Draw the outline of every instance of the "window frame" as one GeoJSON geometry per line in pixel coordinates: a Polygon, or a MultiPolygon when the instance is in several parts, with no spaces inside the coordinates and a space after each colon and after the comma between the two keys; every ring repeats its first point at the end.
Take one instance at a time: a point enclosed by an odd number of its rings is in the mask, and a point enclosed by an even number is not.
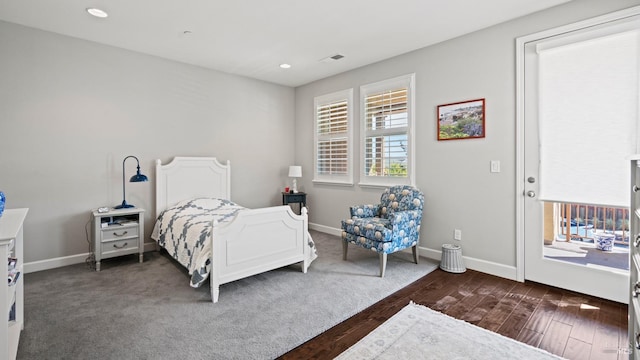
{"type": "Polygon", "coordinates": [[[360,86],[360,135],[359,139],[360,155],[359,173],[360,177],[360,181],[358,185],[362,187],[387,187],[393,185],[410,185],[415,186],[415,100],[415,73],[414,73],[360,86]],[[398,134],[399,132],[407,134],[407,177],[377,176],[370,176],[365,173],[366,140],[369,136],[378,134],[382,136],[389,134],[398,134]],[[370,95],[386,91],[392,91],[401,88],[407,88],[407,122],[406,131],[402,131],[398,128],[379,130],[371,132],[366,129],[366,99],[370,95]]]}
{"type": "Polygon", "coordinates": [[[350,88],[323,95],[318,96],[314,98],[314,174],[313,183],[352,186],[353,184],[354,165],[353,152],[353,124],[354,120],[353,113],[353,88],[350,88]],[[327,175],[318,173],[318,145],[320,140],[344,137],[346,135],[347,141],[347,163],[346,165],[347,173],[342,175],[327,175]],[[320,136],[318,132],[318,125],[319,119],[318,112],[318,108],[332,103],[337,103],[342,101],[347,101],[347,130],[346,134],[320,136]]]}

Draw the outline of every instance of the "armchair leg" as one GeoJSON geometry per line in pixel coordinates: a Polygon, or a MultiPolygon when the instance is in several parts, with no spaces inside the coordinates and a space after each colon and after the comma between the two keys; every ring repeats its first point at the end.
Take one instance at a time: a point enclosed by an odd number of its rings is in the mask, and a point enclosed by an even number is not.
{"type": "Polygon", "coordinates": [[[414,260],[415,263],[418,264],[419,254],[419,252],[418,245],[416,245],[412,247],[413,256],[414,260]]]}
{"type": "Polygon", "coordinates": [[[343,260],[346,261],[347,259],[347,254],[348,242],[343,240],[343,244],[342,242],[343,248],[343,260]]]}
{"type": "Polygon", "coordinates": [[[380,260],[380,276],[381,278],[384,277],[386,267],[387,259],[387,254],[385,253],[381,253],[379,254],[380,260]]]}

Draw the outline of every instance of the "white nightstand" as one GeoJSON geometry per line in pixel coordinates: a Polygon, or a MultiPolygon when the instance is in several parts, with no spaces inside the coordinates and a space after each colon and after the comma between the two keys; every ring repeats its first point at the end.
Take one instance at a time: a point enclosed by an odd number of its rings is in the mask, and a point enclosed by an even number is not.
{"type": "Polygon", "coordinates": [[[139,253],[139,262],[143,263],[144,241],[144,218],[143,214],[145,210],[140,208],[129,208],[125,209],[111,209],[107,212],[100,213],[96,210],[92,211],[93,223],[93,248],[96,264],[96,271],[100,271],[100,265],[102,259],[131,254],[139,253]]]}

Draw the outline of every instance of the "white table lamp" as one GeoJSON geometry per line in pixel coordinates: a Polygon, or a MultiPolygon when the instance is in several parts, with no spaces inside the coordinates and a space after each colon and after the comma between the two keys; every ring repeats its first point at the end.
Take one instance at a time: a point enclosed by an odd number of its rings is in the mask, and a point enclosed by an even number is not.
{"type": "Polygon", "coordinates": [[[296,178],[298,178],[302,177],[302,171],[301,166],[295,166],[295,165],[289,167],[289,177],[293,178],[293,191],[294,193],[298,193],[297,186],[297,182],[296,178]]]}

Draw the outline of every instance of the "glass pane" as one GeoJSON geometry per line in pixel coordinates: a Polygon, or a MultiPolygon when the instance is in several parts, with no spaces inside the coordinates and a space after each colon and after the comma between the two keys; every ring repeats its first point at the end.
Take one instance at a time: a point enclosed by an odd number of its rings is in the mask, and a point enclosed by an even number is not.
{"type": "Polygon", "coordinates": [[[407,177],[407,134],[400,134],[387,136],[367,137],[365,140],[365,174],[368,176],[407,177]]]}
{"type": "Polygon", "coordinates": [[[570,203],[544,202],[544,258],[557,260],[592,267],[605,268],[625,271],[629,269],[629,244],[631,235],[629,231],[629,210],[625,208],[570,203]]]}

